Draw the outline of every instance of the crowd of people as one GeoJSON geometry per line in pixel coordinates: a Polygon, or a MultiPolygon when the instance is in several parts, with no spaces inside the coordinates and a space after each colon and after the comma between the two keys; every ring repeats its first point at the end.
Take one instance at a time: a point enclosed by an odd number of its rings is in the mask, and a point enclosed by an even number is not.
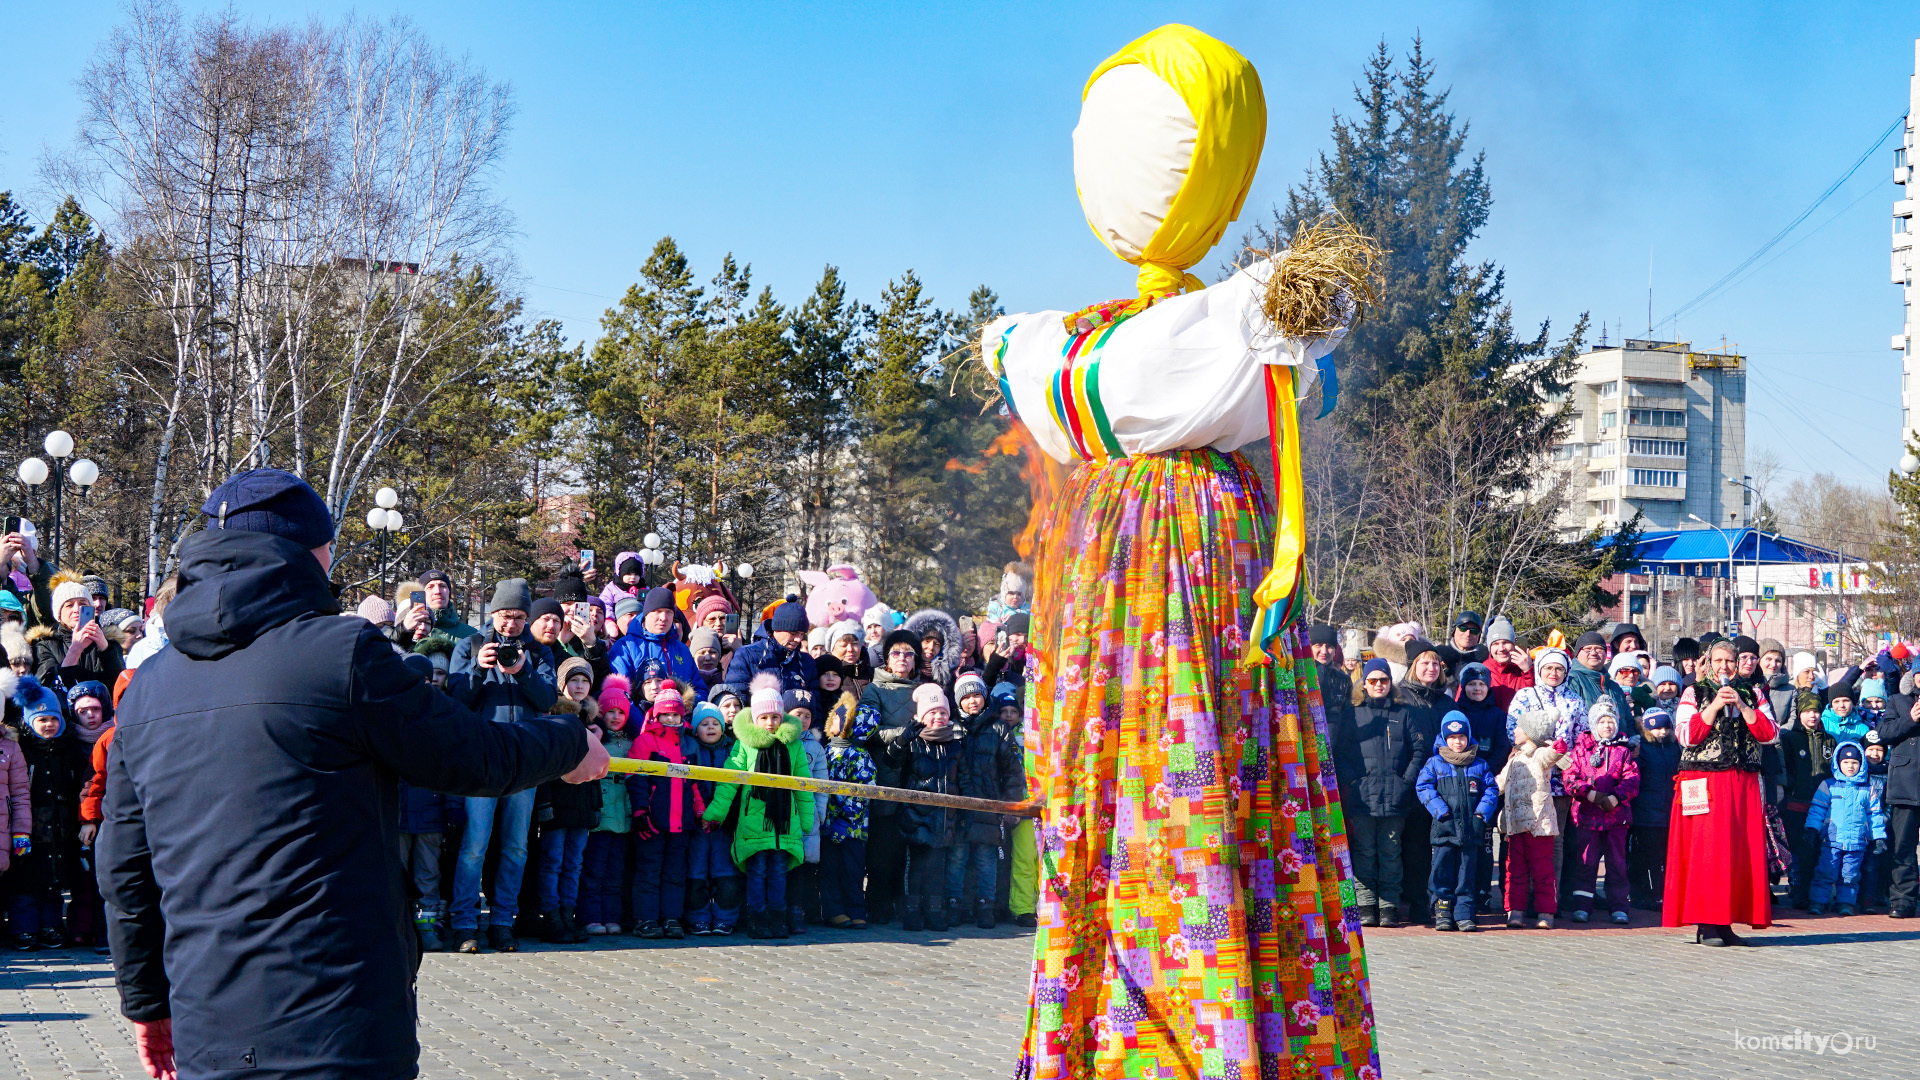
{"type": "MultiPolygon", "coordinates": [[[[604,586],[575,560],[562,566],[542,596],[523,578],[498,581],[476,615],[467,611],[449,573],[431,569],[342,613],[374,624],[406,663],[453,701],[492,721],[563,716],[595,733],[613,756],[891,786],[1012,803],[1024,798],[1023,704],[1030,568],[1013,563],[980,617],[927,610],[905,615],[877,602],[821,626],[795,595],[753,612],[714,582],[650,584],[641,559],[622,552],[604,586]]],[[[557,780],[498,798],[453,796],[400,782],[400,858],[415,898],[415,932],[425,950],[511,951],[529,934],[557,944],[622,933],[651,940],[707,936],[785,937],[819,927],[850,931],[897,920],[909,932],[1009,922],[1032,927],[1037,871],[1031,821],[1015,815],[618,772],[584,785],[557,780]]],[[[0,642],[8,651],[6,734],[0,741],[0,826],[12,839],[0,862],[7,940],[18,950],[106,945],[104,909],[91,864],[115,706],[145,659],[166,646],[171,579],[142,612],[111,607],[105,580],[51,569],[37,558],[32,535],[12,534],[0,552],[12,572],[0,588],[0,642]]]]}
{"type": "Polygon", "coordinates": [[[1551,928],[1560,922],[1629,924],[1633,909],[1660,912],[1690,883],[1713,882],[1714,902],[1667,923],[1700,925],[1704,945],[1740,944],[1731,922],[1765,926],[1773,908],[1842,915],[1879,911],[1902,919],[1915,915],[1920,811],[1920,702],[1913,691],[1920,658],[1898,643],[1845,668],[1824,669],[1815,655],[1746,636],[1679,638],[1664,658],[1656,656],[1638,626],[1625,622],[1525,649],[1508,619],[1464,612],[1437,645],[1411,622],[1380,629],[1363,656],[1347,656],[1336,627],[1316,625],[1309,633],[1345,815],[1362,926],[1427,924],[1440,931],[1474,931],[1481,912],[1503,913],[1507,928],[1551,928]],[[1750,829],[1755,873],[1739,865],[1750,829]]]}

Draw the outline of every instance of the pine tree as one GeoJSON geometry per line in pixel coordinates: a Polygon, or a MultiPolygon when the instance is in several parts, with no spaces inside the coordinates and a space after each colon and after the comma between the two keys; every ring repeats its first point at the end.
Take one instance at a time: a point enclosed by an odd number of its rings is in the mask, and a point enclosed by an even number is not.
{"type": "Polygon", "coordinates": [[[1006,432],[1006,420],[1000,416],[998,388],[965,376],[981,370],[968,348],[986,324],[1005,312],[993,290],[982,284],[969,295],[967,310],[951,315],[946,342],[948,349],[934,373],[939,385],[937,437],[947,456],[941,466],[940,533],[934,556],[938,564],[939,606],[956,611],[975,610],[996,592],[1002,568],[1015,557],[1012,540],[1026,522],[1031,501],[1015,455],[987,455],[989,445],[1006,432]]]}
{"type": "Polygon", "coordinates": [[[945,459],[931,429],[938,418],[937,386],[930,376],[944,327],[916,274],[910,270],[886,287],[870,320],[870,330],[859,368],[856,420],[859,439],[856,467],[860,485],[857,518],[863,530],[864,572],[873,590],[897,606],[920,605],[939,591],[926,581],[939,515],[936,503],[945,459]]]}
{"type": "Polygon", "coordinates": [[[795,454],[791,478],[799,509],[792,548],[802,568],[820,569],[835,562],[836,546],[850,558],[849,537],[838,535],[836,525],[849,504],[852,485],[846,482],[845,467],[853,448],[854,354],[862,348],[861,329],[868,315],[859,303],[847,301],[845,286],[836,267],[828,265],[806,301],[792,314],[792,347],[781,370],[782,404],[795,454]]]}

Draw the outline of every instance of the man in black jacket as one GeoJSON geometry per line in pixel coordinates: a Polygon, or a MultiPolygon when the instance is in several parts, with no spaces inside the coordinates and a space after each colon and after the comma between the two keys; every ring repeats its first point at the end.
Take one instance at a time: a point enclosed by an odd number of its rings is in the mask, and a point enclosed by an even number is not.
{"type": "Polygon", "coordinates": [[[1309,627],[1309,641],[1324,709],[1330,728],[1341,718],[1350,723],[1353,705],[1351,700],[1352,682],[1344,667],[1344,659],[1338,640],[1338,629],[1332,625],[1320,624],[1309,627]]]}
{"type": "Polygon", "coordinates": [[[430,688],[369,622],[342,618],[328,583],[332,523],[324,503],[303,481],[278,470],[252,470],[223,483],[203,508],[212,520],[182,545],[178,593],[166,614],[171,646],[146,661],[123,697],[107,774],[97,861],[124,1014],[134,1021],[142,1060],[150,1074],[198,1078],[240,1069],[250,1077],[414,1077],[418,1058],[413,981],[419,958],[398,857],[398,779],[433,791],[496,796],[558,777],[584,783],[606,773],[608,755],[581,725],[550,719],[487,723],[430,688]]]}
{"type": "Polygon", "coordinates": [[[1920,874],[1916,867],[1916,855],[1920,848],[1920,695],[1895,694],[1889,699],[1887,712],[1875,729],[1888,747],[1887,757],[1888,769],[1884,798],[1891,863],[1888,899],[1892,918],[1911,918],[1915,913],[1920,874]]]}

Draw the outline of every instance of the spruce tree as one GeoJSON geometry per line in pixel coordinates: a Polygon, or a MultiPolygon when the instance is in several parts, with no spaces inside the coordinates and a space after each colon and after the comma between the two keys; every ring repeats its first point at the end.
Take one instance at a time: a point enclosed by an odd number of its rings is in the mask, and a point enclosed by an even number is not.
{"type": "Polygon", "coordinates": [[[855,470],[860,482],[857,519],[863,532],[864,572],[873,590],[897,606],[920,605],[938,594],[926,579],[938,527],[939,475],[945,460],[932,429],[938,418],[937,383],[930,376],[944,328],[943,321],[912,270],[887,285],[873,314],[859,367],[856,419],[859,441],[855,470]]]}

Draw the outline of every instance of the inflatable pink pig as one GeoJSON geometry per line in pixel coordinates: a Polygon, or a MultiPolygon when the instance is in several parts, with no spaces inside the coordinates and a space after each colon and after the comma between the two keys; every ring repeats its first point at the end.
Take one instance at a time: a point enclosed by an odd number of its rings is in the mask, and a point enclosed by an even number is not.
{"type": "Polygon", "coordinates": [[[878,602],[877,598],[864,582],[858,570],[852,566],[838,565],[823,571],[801,570],[797,576],[810,588],[805,603],[811,626],[824,628],[842,620],[861,621],[864,612],[878,602]]]}

